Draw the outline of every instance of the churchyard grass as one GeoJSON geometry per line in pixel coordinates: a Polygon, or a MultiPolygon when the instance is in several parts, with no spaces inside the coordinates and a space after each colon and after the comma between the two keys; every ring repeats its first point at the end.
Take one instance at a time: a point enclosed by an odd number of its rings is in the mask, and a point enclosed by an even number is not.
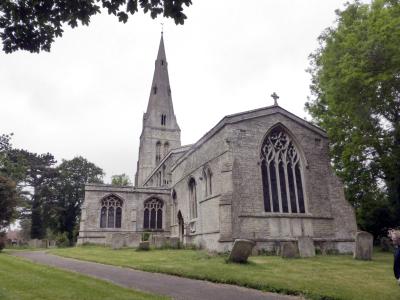
{"type": "Polygon", "coordinates": [[[27,299],[32,300],[38,299],[43,300],[48,300],[78,299],[82,300],[101,299],[165,299],[149,294],[117,286],[107,282],[75,273],[61,270],[33,263],[4,253],[0,253],[0,299],[5,300],[13,299],[23,300],[27,299]]]}
{"type": "Polygon", "coordinates": [[[360,299],[364,300],[373,299],[398,300],[400,296],[400,288],[396,283],[392,273],[393,254],[389,253],[375,252],[372,261],[363,261],[355,260],[349,255],[341,255],[319,256],[303,259],[284,259],[274,256],[251,256],[248,264],[226,263],[227,256],[209,254],[203,251],[189,250],[166,250],[136,251],[132,249],[113,250],[107,247],[93,246],[80,247],[50,250],[50,253],[62,256],[137,269],[146,271],[163,273],[192,278],[239,285],[267,291],[289,294],[301,294],[310,299],[360,299]]]}

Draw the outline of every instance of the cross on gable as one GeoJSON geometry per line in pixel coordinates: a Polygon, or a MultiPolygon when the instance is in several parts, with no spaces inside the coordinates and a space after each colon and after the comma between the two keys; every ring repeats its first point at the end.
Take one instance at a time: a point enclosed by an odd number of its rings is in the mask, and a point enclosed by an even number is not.
{"type": "Polygon", "coordinates": [[[273,95],[272,93],[271,96],[274,100],[274,105],[278,105],[277,99],[278,101],[279,97],[274,91],[273,95]]]}

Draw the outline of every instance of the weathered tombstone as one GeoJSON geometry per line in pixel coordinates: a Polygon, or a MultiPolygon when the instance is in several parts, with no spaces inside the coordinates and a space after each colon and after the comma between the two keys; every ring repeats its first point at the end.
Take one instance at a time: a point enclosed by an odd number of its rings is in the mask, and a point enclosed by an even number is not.
{"type": "Polygon", "coordinates": [[[117,250],[117,249],[121,249],[124,245],[125,241],[125,235],[123,234],[117,233],[113,233],[111,237],[111,243],[112,249],[117,250]]]}
{"type": "Polygon", "coordinates": [[[307,257],[314,257],[315,255],[315,248],[313,239],[311,237],[301,236],[302,237],[298,237],[298,245],[299,253],[300,257],[304,258],[307,257]]]}
{"type": "Polygon", "coordinates": [[[148,241],[141,241],[139,244],[138,250],[146,251],[150,249],[150,242],[148,241]]]}
{"type": "Polygon", "coordinates": [[[381,251],[385,252],[389,252],[392,251],[393,246],[392,248],[391,240],[387,237],[382,237],[380,240],[380,245],[381,251]]]}
{"type": "Polygon", "coordinates": [[[356,233],[355,242],[354,257],[355,259],[364,260],[371,260],[372,258],[373,246],[373,238],[372,234],[369,233],[364,231],[361,231],[356,233]]]}
{"type": "Polygon", "coordinates": [[[232,250],[230,253],[229,257],[229,261],[235,262],[238,263],[245,263],[252,252],[253,247],[255,246],[255,242],[250,240],[242,239],[236,239],[234,242],[232,250]]]}
{"type": "Polygon", "coordinates": [[[299,257],[299,251],[298,247],[297,242],[282,242],[281,245],[281,257],[284,258],[295,258],[299,257]]]}

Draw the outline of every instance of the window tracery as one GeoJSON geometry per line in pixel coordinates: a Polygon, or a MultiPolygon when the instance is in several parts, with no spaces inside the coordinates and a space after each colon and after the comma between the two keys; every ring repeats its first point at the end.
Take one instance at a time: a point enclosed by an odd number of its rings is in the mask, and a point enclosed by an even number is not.
{"type": "Polygon", "coordinates": [[[146,229],[162,229],[163,207],[163,202],[157,198],[153,198],[148,200],[144,203],[144,219],[143,228],[146,229]]]}
{"type": "Polygon", "coordinates": [[[121,199],[113,195],[110,195],[102,200],[101,204],[100,221],[100,228],[121,228],[122,218],[122,204],[123,204],[121,199]]]}
{"type": "Polygon", "coordinates": [[[302,163],[299,153],[290,137],[286,132],[282,126],[277,126],[268,134],[263,143],[261,151],[261,166],[263,187],[264,207],[266,212],[289,213],[305,213],[305,205],[302,172],[302,163]]]}

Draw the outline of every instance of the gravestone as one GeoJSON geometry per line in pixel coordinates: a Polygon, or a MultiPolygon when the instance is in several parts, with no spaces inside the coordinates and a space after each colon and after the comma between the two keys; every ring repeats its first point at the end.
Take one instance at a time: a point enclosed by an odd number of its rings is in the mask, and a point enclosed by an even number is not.
{"type": "Polygon", "coordinates": [[[298,245],[299,253],[300,257],[304,258],[307,257],[314,257],[315,255],[315,248],[313,239],[311,237],[301,236],[302,237],[298,237],[298,245]]]}
{"type": "Polygon", "coordinates": [[[148,241],[141,241],[139,244],[138,250],[146,251],[150,249],[150,242],[148,241]]]}
{"type": "Polygon", "coordinates": [[[372,258],[373,244],[373,238],[372,234],[369,233],[364,231],[360,231],[356,233],[355,242],[354,257],[355,259],[364,260],[371,260],[372,258]]]}
{"type": "Polygon", "coordinates": [[[389,252],[392,251],[393,247],[391,241],[388,237],[382,237],[380,240],[380,245],[381,251],[385,252],[389,252]]]}
{"type": "Polygon", "coordinates": [[[284,258],[295,258],[299,257],[299,249],[297,243],[298,242],[281,242],[281,257],[284,258]]]}
{"type": "Polygon", "coordinates": [[[229,256],[229,261],[235,262],[238,263],[242,263],[247,262],[248,257],[249,257],[252,252],[253,247],[255,246],[255,242],[250,240],[242,239],[236,239],[234,242],[232,250],[229,256]]]}
{"type": "Polygon", "coordinates": [[[124,234],[118,233],[113,233],[111,237],[111,241],[112,249],[117,250],[115,249],[120,249],[124,246],[126,237],[124,234]]]}

